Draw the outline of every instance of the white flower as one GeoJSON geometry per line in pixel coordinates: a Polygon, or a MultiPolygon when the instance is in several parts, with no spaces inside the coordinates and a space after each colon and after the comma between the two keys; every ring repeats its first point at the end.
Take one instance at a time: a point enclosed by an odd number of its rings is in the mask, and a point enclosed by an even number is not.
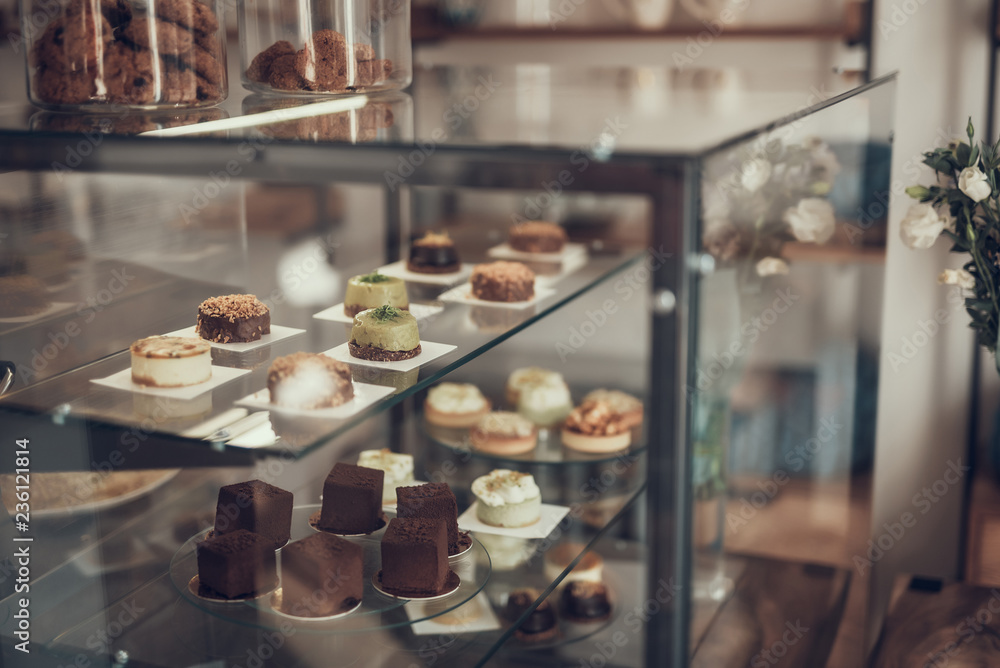
{"type": "Polygon", "coordinates": [[[944,229],[956,234],[956,227],[957,219],[950,214],[950,210],[946,205],[936,210],[944,225],[944,229]]]}
{"type": "Polygon", "coordinates": [[[975,278],[967,271],[963,269],[953,270],[949,269],[942,272],[938,278],[938,283],[945,285],[955,285],[967,290],[973,290],[975,287],[975,278]]]}
{"type": "Polygon", "coordinates": [[[800,241],[822,244],[827,242],[833,236],[835,229],[835,215],[833,207],[827,200],[816,198],[807,198],[800,201],[798,205],[785,211],[783,219],[790,227],[795,238],[800,241]]]}
{"type": "Polygon", "coordinates": [[[920,203],[911,206],[901,224],[900,233],[901,238],[905,245],[912,249],[919,250],[931,248],[942,233],[946,227],[946,222],[930,204],[920,203]]]}
{"type": "Polygon", "coordinates": [[[774,275],[788,275],[790,270],[788,264],[782,259],[774,257],[765,257],[756,264],[756,271],[759,276],[764,277],[774,275]]]}
{"type": "Polygon", "coordinates": [[[958,185],[959,189],[971,199],[977,203],[991,196],[992,190],[987,177],[983,172],[976,167],[968,167],[960,173],[958,185]]]}
{"type": "Polygon", "coordinates": [[[749,193],[755,193],[769,181],[772,174],[772,166],[770,162],[761,158],[754,158],[743,163],[741,171],[741,184],[749,193]]]}

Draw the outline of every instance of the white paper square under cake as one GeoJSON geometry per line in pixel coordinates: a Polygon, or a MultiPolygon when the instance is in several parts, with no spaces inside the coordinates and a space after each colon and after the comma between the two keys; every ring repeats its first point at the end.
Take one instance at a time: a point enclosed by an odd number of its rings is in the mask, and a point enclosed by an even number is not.
{"type": "Polygon", "coordinates": [[[476,514],[476,507],[479,502],[475,501],[458,519],[458,523],[461,529],[470,531],[474,533],[485,533],[527,539],[538,539],[547,537],[570,511],[569,507],[547,504],[541,504],[540,519],[533,524],[525,527],[511,528],[491,526],[480,521],[476,514]]]}
{"type": "Polygon", "coordinates": [[[287,415],[327,419],[346,419],[373,405],[381,399],[392,394],[395,390],[391,387],[354,382],[354,398],[340,406],[309,410],[284,407],[275,405],[270,402],[269,392],[266,388],[245,397],[235,402],[238,405],[277,412],[287,415]]]}
{"type": "Polygon", "coordinates": [[[413,272],[408,270],[406,261],[402,260],[379,268],[375,270],[385,275],[401,279],[407,282],[440,285],[454,285],[467,279],[473,270],[474,265],[470,263],[463,263],[457,272],[446,274],[433,274],[413,272]]]}
{"type": "MultiPolygon", "coordinates": [[[[500,629],[501,625],[485,593],[480,593],[474,598],[453,610],[433,618],[412,624],[411,629],[415,635],[437,635],[479,632],[500,629]]],[[[407,604],[404,608],[410,620],[427,617],[427,607],[441,602],[424,602],[414,601],[407,604]]]]}
{"type": "Polygon", "coordinates": [[[515,302],[505,302],[481,300],[472,296],[471,283],[466,283],[451,289],[443,294],[438,298],[442,301],[478,306],[516,310],[526,309],[557,294],[554,288],[541,284],[536,280],[534,296],[530,300],[515,302]]]}
{"type": "MultiPolygon", "coordinates": [[[[343,323],[348,324],[353,324],[353,317],[347,316],[344,312],[344,305],[341,303],[313,315],[313,317],[317,319],[343,323]]],[[[418,320],[426,319],[437,315],[444,311],[444,307],[439,305],[410,303],[409,308],[409,312],[418,320]]]]}
{"type": "Polygon", "coordinates": [[[251,372],[247,369],[239,369],[212,365],[212,378],[204,382],[190,386],[166,388],[141,385],[133,382],[131,376],[131,368],[125,369],[108,377],[97,379],[92,379],[91,382],[105,387],[137,393],[180,399],[192,399],[251,372]]]}
{"type": "Polygon", "coordinates": [[[7,323],[13,324],[30,323],[63,312],[68,311],[74,307],[75,303],[61,302],[52,302],[44,311],[30,315],[4,318],[0,318],[0,323],[6,324],[7,323]]]}
{"type": "Polygon", "coordinates": [[[552,262],[566,262],[578,257],[587,255],[587,250],[585,245],[578,243],[566,243],[561,251],[557,253],[533,253],[514,250],[507,242],[488,249],[487,254],[491,258],[517,261],[552,262]]]}
{"type": "Polygon", "coordinates": [[[407,371],[418,368],[424,364],[428,363],[455,350],[458,346],[425,341],[420,341],[421,353],[413,358],[405,360],[388,362],[372,361],[356,358],[351,356],[347,342],[323,353],[332,358],[346,363],[398,371],[407,371]]]}
{"type": "MultiPolygon", "coordinates": [[[[270,333],[262,336],[260,340],[243,343],[220,343],[208,341],[211,346],[218,349],[239,353],[246,352],[304,333],[305,330],[271,324],[270,333]]],[[[196,326],[192,326],[166,334],[166,336],[189,338],[200,338],[196,331],[196,326]]]]}

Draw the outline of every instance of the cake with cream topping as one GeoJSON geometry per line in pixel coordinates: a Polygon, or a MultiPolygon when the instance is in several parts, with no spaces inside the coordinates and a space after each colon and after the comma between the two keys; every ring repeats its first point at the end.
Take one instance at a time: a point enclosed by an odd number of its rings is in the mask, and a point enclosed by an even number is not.
{"type": "Polygon", "coordinates": [[[528,526],[540,520],[541,500],[540,491],[531,474],[502,469],[497,469],[474,480],[470,489],[478,500],[476,511],[477,518],[484,523],[493,526],[513,528],[528,526]]]}
{"type": "Polygon", "coordinates": [[[414,483],[414,461],[412,455],[395,453],[386,448],[378,450],[370,450],[362,451],[359,455],[357,465],[361,467],[382,470],[384,474],[383,493],[382,499],[384,503],[395,503],[397,497],[396,488],[414,483]]]}
{"type": "Polygon", "coordinates": [[[241,294],[234,294],[210,298],[201,303],[198,308],[196,331],[201,338],[218,343],[242,343],[260,340],[262,336],[270,333],[270,315],[268,307],[257,299],[255,295],[241,294]]]}
{"type": "Polygon", "coordinates": [[[130,347],[132,381],[140,385],[156,387],[178,387],[194,385],[208,381],[212,377],[211,349],[208,343],[195,338],[155,336],[136,341],[130,347]]]}
{"type": "Polygon", "coordinates": [[[429,390],[425,402],[425,416],[428,422],[442,427],[466,428],[474,426],[490,410],[491,404],[474,384],[462,383],[442,382],[429,390]]]}
{"type": "Polygon", "coordinates": [[[275,359],[268,370],[267,385],[271,404],[282,407],[306,410],[337,407],[353,399],[354,391],[350,367],[346,364],[321,354],[300,352],[275,359]]]}
{"type": "Polygon", "coordinates": [[[474,448],[483,452],[504,456],[524,454],[531,451],[537,444],[537,429],[530,421],[516,413],[504,411],[494,411],[483,416],[471,431],[471,443],[474,448]]]}

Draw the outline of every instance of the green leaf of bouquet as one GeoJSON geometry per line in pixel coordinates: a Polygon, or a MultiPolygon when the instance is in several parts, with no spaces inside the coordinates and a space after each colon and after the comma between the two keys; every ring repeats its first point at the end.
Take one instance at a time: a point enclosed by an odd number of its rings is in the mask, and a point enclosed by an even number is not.
{"type": "Polygon", "coordinates": [[[927,188],[921,185],[917,185],[906,188],[906,194],[913,198],[921,201],[925,201],[931,197],[931,191],[927,188]]]}
{"type": "Polygon", "coordinates": [[[972,164],[970,161],[971,150],[968,144],[960,143],[955,147],[954,154],[955,160],[958,165],[965,166],[972,164]]]}
{"type": "Polygon", "coordinates": [[[969,158],[968,166],[974,166],[977,164],[980,154],[980,150],[978,146],[974,146],[971,151],[969,158]]]}

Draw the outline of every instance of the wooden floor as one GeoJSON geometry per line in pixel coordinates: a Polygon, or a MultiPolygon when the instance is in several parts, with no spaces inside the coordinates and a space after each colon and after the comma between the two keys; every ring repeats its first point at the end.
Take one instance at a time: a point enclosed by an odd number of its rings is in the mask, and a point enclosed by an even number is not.
{"type": "MultiPolygon", "coordinates": [[[[852,556],[863,552],[869,534],[870,497],[866,492],[868,482],[866,478],[856,477],[852,480],[788,480],[762,508],[756,510],[747,522],[732,521],[727,523],[725,541],[726,551],[743,554],[832,566],[853,571],[846,607],[826,668],[857,668],[864,665],[865,619],[869,581],[853,569],[852,556]]],[[[752,493],[762,490],[756,479],[736,479],[730,486],[743,492],[741,496],[730,500],[726,516],[747,517],[751,513],[741,501],[753,499],[752,493]]]]}

